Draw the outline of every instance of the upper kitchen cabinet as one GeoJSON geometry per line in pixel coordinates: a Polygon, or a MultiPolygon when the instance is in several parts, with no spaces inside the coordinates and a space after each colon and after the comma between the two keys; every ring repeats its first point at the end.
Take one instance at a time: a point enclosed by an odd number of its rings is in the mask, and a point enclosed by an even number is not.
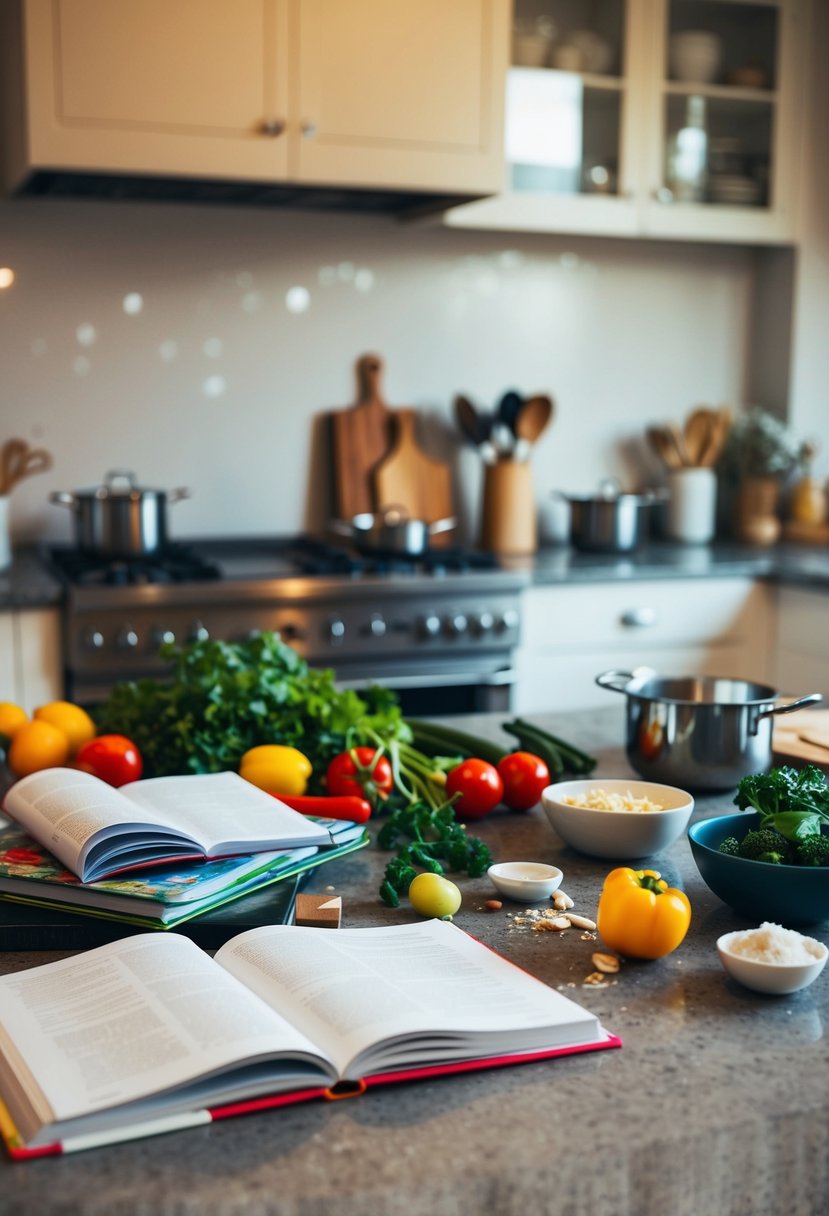
{"type": "Polygon", "coordinates": [[[503,165],[503,81],[508,63],[510,0],[274,0],[132,0],[126,5],[100,0],[22,0],[22,28],[25,58],[21,88],[26,135],[20,147],[17,181],[39,170],[178,177],[480,194],[500,189],[503,165]]]}
{"type": "Polygon", "coordinates": [[[511,67],[507,77],[505,139],[507,187],[498,197],[455,207],[444,218],[452,226],[753,243],[784,243],[794,239],[799,137],[802,126],[802,54],[807,36],[808,0],[590,0],[515,0],[511,67]]]}

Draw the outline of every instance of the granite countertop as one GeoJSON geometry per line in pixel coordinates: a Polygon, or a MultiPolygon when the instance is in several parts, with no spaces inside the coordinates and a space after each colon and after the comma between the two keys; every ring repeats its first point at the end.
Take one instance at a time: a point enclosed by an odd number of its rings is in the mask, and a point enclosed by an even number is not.
{"type": "MultiPolygon", "coordinates": [[[[703,886],[684,837],[651,863],[686,889],[694,909],[690,933],[676,953],[656,962],[625,962],[616,982],[583,987],[594,945],[572,929],[562,937],[512,926],[506,911],[486,912],[482,903],[492,895],[486,880],[462,880],[465,901],[456,923],[595,1012],[624,1042],[623,1049],[388,1088],[349,1101],[300,1105],[177,1134],[63,1158],[0,1166],[4,1216],[35,1212],[105,1216],[120,1211],[168,1216],[269,1213],[284,1216],[519,1216],[702,1216],[782,1213],[823,1216],[829,1191],[829,1056],[822,1022],[829,1019],[829,981],[825,973],[811,988],[788,997],[765,997],[737,987],[722,971],[713,945],[720,933],[747,925],[703,886]]],[[[593,918],[602,879],[612,864],[583,858],[561,845],[539,808],[523,815],[497,813],[474,826],[499,859],[536,859],[560,865],[576,911],[593,918]]],[[[373,847],[331,865],[324,875],[344,898],[344,923],[354,926],[399,922],[407,913],[384,908],[375,896],[386,855],[373,847]]],[[[629,775],[622,749],[623,706],[597,712],[537,717],[537,721],[599,756],[598,775],[629,775]]],[[[452,721],[502,740],[497,714],[452,721]]],[[[55,955],[4,954],[0,966],[6,972],[47,961],[55,955]]],[[[730,809],[730,794],[699,798],[696,816],[730,809]]],[[[829,924],[806,931],[829,941],[829,924]]]]}
{"type": "MultiPolygon", "coordinates": [[[[723,542],[708,546],[695,546],[655,541],[629,554],[583,554],[567,546],[543,548],[531,557],[506,558],[501,561],[504,568],[526,572],[530,583],[541,586],[551,584],[683,578],[744,577],[771,579],[785,584],[829,588],[829,546],[781,545],[767,549],[723,542]]],[[[0,572],[0,611],[55,606],[61,603],[63,596],[62,584],[49,572],[35,547],[16,550],[11,568],[0,572]]]]}

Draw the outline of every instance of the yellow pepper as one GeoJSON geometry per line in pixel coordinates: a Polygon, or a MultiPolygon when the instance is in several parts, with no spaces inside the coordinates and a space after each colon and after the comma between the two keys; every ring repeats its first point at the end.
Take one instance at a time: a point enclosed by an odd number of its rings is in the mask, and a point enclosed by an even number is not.
{"type": "Polygon", "coordinates": [[[305,755],[297,749],[286,745],[261,745],[248,750],[242,757],[239,770],[242,777],[269,793],[277,795],[300,796],[305,793],[312,770],[312,764],[305,755]]]}
{"type": "Polygon", "coordinates": [[[661,958],[675,950],[685,937],[691,921],[691,908],[689,900],[683,891],[669,887],[658,872],[620,867],[610,872],[605,879],[598,906],[597,923],[598,933],[606,945],[624,956],[647,959],[661,958]]]}

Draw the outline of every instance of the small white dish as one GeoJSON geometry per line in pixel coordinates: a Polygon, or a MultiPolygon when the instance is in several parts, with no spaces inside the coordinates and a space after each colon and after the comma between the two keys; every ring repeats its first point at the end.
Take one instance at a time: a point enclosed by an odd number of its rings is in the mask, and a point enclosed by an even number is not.
{"type": "Polygon", "coordinates": [[[487,872],[489,878],[496,890],[507,898],[520,903],[534,903],[549,898],[560,885],[563,879],[563,873],[559,868],[541,863],[516,861],[500,863],[490,866],[487,872]]]}
{"type": "Polygon", "coordinates": [[[724,935],[717,939],[716,946],[720,961],[726,972],[741,985],[758,992],[774,995],[784,995],[798,991],[808,986],[816,980],[824,968],[829,952],[823,943],[817,943],[822,949],[822,955],[812,961],[797,963],[770,962],[752,958],[734,952],[732,947],[736,939],[745,936],[746,930],[738,930],[724,935]]]}
{"type": "Polygon", "coordinates": [[[604,859],[625,860],[650,856],[667,847],[680,837],[687,828],[694,806],[694,799],[689,793],[676,787],[629,778],[615,779],[595,777],[558,783],[545,788],[541,797],[543,808],[552,827],[564,843],[586,855],[604,859]],[[646,798],[663,809],[649,811],[594,809],[571,805],[563,800],[568,797],[579,799],[599,789],[610,795],[631,795],[635,800],[646,798]]]}

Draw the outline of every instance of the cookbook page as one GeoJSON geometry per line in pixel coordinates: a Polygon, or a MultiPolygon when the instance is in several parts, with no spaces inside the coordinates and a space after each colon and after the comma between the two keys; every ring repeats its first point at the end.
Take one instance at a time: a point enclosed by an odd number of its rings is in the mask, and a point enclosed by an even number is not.
{"type": "Polygon", "coordinates": [[[266,926],[245,932],[225,944],[214,959],[317,1042],[345,1079],[358,1079],[363,1073],[447,1059],[595,1041],[603,1035],[594,1015],[514,966],[449,922],[435,920],[392,927],[330,930],[292,926],[266,926]],[[389,1038],[401,1041],[388,1052],[377,1052],[376,1046],[389,1038]]]}
{"type": "MultiPolygon", "coordinates": [[[[305,1036],[245,988],[186,937],[144,933],[56,962],[0,977],[0,1050],[32,1096],[41,1120],[55,1121],[80,1117],[167,1090],[198,1077],[265,1054],[290,1053],[318,1060],[319,1052],[305,1036]]],[[[20,1128],[24,1135],[34,1133],[31,1124],[20,1128]]]]}

